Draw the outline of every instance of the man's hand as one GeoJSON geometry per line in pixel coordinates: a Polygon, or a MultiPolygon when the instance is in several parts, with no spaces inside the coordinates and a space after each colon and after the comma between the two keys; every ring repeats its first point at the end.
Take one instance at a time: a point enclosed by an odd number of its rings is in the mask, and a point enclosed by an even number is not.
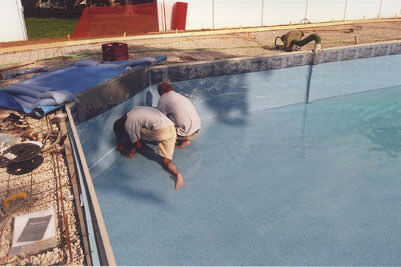
{"type": "Polygon", "coordinates": [[[118,144],[117,146],[117,150],[125,157],[131,158],[131,159],[135,157],[136,147],[131,144],[118,144]]]}

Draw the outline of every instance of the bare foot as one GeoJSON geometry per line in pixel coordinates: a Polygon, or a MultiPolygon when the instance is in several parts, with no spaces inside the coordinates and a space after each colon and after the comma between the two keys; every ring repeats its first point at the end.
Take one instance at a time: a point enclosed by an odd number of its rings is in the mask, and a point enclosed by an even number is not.
{"type": "Polygon", "coordinates": [[[184,184],[184,181],[181,173],[178,173],[176,179],[176,184],[175,189],[178,190],[182,188],[184,184]]]}
{"type": "Polygon", "coordinates": [[[185,141],[181,142],[181,143],[176,145],[177,148],[182,148],[188,146],[190,143],[190,141],[185,141]]]}

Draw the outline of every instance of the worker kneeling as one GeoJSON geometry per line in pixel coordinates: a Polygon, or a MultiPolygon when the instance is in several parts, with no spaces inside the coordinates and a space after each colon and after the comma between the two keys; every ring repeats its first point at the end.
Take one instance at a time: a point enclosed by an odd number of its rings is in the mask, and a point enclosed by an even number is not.
{"type": "Polygon", "coordinates": [[[178,172],[176,165],[172,161],[177,136],[176,134],[176,130],[173,122],[156,108],[143,106],[138,106],[133,109],[115,122],[113,128],[117,142],[117,148],[124,157],[134,158],[136,151],[142,147],[141,141],[145,141],[157,143],[158,147],[158,153],[162,158],[162,164],[168,171],[175,175],[176,181],[175,189],[180,189],[184,184],[182,174],[178,172]]]}
{"type": "Polygon", "coordinates": [[[160,111],[173,121],[175,125],[177,133],[177,142],[176,147],[185,147],[189,145],[191,140],[198,134],[201,126],[201,121],[199,116],[194,106],[188,98],[183,95],[179,93],[175,92],[172,86],[169,82],[165,81],[158,84],[158,90],[160,97],[157,108],[160,111]]]}

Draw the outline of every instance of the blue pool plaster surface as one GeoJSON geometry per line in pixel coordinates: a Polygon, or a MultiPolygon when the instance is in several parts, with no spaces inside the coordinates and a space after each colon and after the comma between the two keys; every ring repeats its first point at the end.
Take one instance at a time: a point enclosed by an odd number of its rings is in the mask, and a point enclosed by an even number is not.
{"type": "MultiPolygon", "coordinates": [[[[199,109],[203,124],[199,136],[186,148],[175,150],[174,161],[184,176],[185,186],[179,191],[174,191],[174,181],[154,156],[151,146],[131,159],[123,158],[112,148],[115,142],[111,129],[113,121],[139,102],[133,99],[79,126],[80,135],[117,263],[121,265],[401,265],[401,235],[401,185],[399,160],[401,151],[401,86],[366,92],[320,100],[314,95],[311,105],[295,104],[282,107],[274,107],[278,101],[284,105],[303,101],[308,66],[276,71],[211,78],[174,84],[178,90],[189,96],[199,109]],[[300,74],[291,79],[285,79],[289,73],[300,74]]],[[[324,83],[320,77],[360,66],[367,73],[374,62],[369,59],[364,62],[347,62],[340,66],[325,64],[314,66],[316,77],[312,82],[312,88],[324,83]]],[[[380,83],[384,85],[375,88],[388,87],[391,82],[398,83],[397,69],[380,83]]],[[[360,92],[361,81],[344,78],[355,92],[360,92]]],[[[326,87],[323,92],[334,92],[326,87]]]]}

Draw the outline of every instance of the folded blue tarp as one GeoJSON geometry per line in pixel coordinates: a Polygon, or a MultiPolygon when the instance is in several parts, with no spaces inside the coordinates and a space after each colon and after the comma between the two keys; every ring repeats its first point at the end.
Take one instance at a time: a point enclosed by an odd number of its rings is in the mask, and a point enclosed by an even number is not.
{"type": "Polygon", "coordinates": [[[18,83],[10,85],[0,89],[0,107],[27,113],[32,113],[36,116],[40,117],[74,100],[76,94],[81,92],[88,88],[104,82],[117,75],[124,73],[131,67],[155,64],[166,59],[166,55],[154,58],[143,58],[131,61],[131,60],[118,61],[106,63],[99,63],[95,61],[84,59],[80,60],[69,66],[39,75],[18,83]]]}

